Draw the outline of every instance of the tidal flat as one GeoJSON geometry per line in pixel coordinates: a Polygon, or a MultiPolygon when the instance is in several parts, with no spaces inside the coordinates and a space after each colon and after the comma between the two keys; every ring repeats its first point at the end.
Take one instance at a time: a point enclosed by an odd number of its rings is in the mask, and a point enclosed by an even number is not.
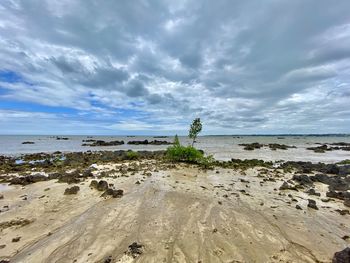
{"type": "Polygon", "coordinates": [[[45,153],[22,155],[20,163],[17,157],[2,156],[0,168],[1,173],[0,222],[0,262],[331,262],[335,253],[349,247],[350,225],[349,203],[350,197],[350,166],[346,164],[329,164],[305,162],[270,162],[255,160],[243,160],[217,161],[208,169],[195,164],[169,162],[164,157],[164,151],[142,151],[136,156],[124,151],[107,152],[45,153]]]}

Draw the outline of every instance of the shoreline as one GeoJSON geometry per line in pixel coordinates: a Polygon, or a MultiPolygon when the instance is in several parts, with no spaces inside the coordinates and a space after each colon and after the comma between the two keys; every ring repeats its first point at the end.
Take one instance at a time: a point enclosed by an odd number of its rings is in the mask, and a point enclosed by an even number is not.
{"type": "MultiPolygon", "coordinates": [[[[204,136],[197,138],[196,147],[203,150],[206,154],[211,155],[218,160],[228,161],[232,158],[249,159],[262,159],[266,161],[275,161],[279,160],[292,161],[306,161],[330,163],[341,161],[345,159],[349,159],[350,141],[349,137],[305,137],[301,138],[295,137],[263,136],[247,136],[243,137],[239,136],[204,136]]],[[[69,137],[56,136],[44,137],[46,136],[0,137],[0,143],[1,147],[0,154],[10,156],[19,156],[23,154],[46,152],[52,153],[58,151],[64,152],[111,151],[125,150],[142,151],[152,151],[165,150],[173,141],[173,137],[154,136],[148,137],[137,136],[133,137],[128,136],[124,137],[120,136],[110,137],[73,136],[69,137]]],[[[185,137],[180,137],[180,143],[187,146],[191,142],[185,137]]]]}

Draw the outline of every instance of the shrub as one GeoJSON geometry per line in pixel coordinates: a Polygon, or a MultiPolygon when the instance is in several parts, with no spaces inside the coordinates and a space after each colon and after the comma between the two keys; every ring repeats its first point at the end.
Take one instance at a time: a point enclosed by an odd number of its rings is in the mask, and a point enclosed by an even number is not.
{"type": "Polygon", "coordinates": [[[203,158],[203,153],[195,148],[191,146],[187,146],[175,145],[167,148],[166,155],[167,159],[171,160],[172,161],[184,162],[193,163],[198,163],[199,160],[203,158]]]}
{"type": "Polygon", "coordinates": [[[337,164],[342,165],[346,165],[350,164],[350,159],[347,159],[343,160],[337,163],[337,164]]]}
{"type": "Polygon", "coordinates": [[[139,158],[139,153],[134,151],[128,151],[126,154],[126,158],[129,160],[134,160],[139,158]]]}
{"type": "Polygon", "coordinates": [[[193,147],[193,145],[197,136],[202,129],[202,125],[200,119],[196,118],[192,123],[190,127],[189,133],[189,137],[193,140],[191,146],[182,146],[180,143],[177,135],[175,135],[173,146],[167,148],[166,154],[166,158],[171,161],[182,162],[197,164],[201,166],[206,169],[210,167],[214,164],[215,160],[212,156],[204,157],[204,152],[193,147]]]}

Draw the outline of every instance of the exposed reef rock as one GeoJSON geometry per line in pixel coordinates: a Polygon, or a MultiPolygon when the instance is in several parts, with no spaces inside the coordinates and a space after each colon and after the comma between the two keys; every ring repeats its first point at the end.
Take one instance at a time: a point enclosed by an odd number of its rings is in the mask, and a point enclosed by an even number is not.
{"type": "Polygon", "coordinates": [[[349,263],[350,261],[350,247],[348,247],[340,251],[335,253],[333,258],[332,263],[349,263]]]}
{"type": "Polygon", "coordinates": [[[135,145],[168,145],[172,144],[172,142],[164,141],[157,140],[149,141],[146,139],[147,140],[140,141],[136,140],[134,141],[130,141],[126,144],[135,145]]]}
{"type": "Polygon", "coordinates": [[[325,153],[326,151],[341,150],[346,151],[350,151],[350,144],[346,143],[334,143],[329,145],[337,145],[334,147],[329,146],[326,144],[322,144],[324,145],[313,147],[309,147],[305,149],[309,150],[313,150],[316,153],[325,153]]]}
{"type": "Polygon", "coordinates": [[[22,144],[36,144],[34,142],[30,141],[26,141],[22,142],[22,144]]]}
{"type": "Polygon", "coordinates": [[[124,141],[120,141],[116,140],[117,141],[111,141],[107,142],[102,140],[85,140],[82,142],[91,142],[90,144],[86,143],[82,144],[82,146],[91,146],[95,147],[100,146],[114,146],[123,145],[124,143],[124,141]]]}
{"type": "Polygon", "coordinates": [[[243,144],[239,144],[240,146],[244,146],[244,150],[252,150],[259,149],[265,147],[267,147],[271,149],[272,150],[278,150],[276,149],[286,150],[290,148],[296,148],[296,146],[291,146],[283,144],[274,143],[266,144],[262,144],[255,142],[256,143],[243,144]]]}
{"type": "Polygon", "coordinates": [[[77,194],[80,189],[79,186],[74,186],[70,188],[66,188],[64,194],[65,195],[70,195],[77,194]]]}

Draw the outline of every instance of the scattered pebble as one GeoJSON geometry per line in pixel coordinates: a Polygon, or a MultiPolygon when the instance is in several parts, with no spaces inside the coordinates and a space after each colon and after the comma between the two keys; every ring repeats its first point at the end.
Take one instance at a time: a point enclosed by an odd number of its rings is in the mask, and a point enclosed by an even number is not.
{"type": "Polygon", "coordinates": [[[15,237],[17,238],[13,238],[12,241],[13,242],[19,242],[21,238],[22,237],[15,237]]]}
{"type": "Polygon", "coordinates": [[[313,209],[318,210],[318,208],[316,204],[316,201],[311,199],[308,199],[308,206],[307,204],[308,207],[313,209]]]}

